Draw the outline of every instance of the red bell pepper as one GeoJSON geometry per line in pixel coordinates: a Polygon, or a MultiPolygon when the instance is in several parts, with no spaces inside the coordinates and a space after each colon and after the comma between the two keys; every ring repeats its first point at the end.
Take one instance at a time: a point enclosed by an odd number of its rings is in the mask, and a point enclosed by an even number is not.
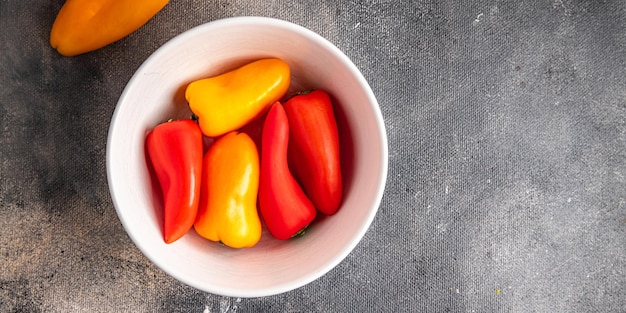
{"type": "Polygon", "coordinates": [[[285,110],[289,120],[290,130],[289,158],[294,174],[311,200],[319,211],[327,215],[331,215],[337,212],[341,204],[343,193],[338,129],[331,100],[328,94],[321,90],[315,90],[309,93],[297,95],[289,99],[285,104],[285,110]]]}
{"type": "Polygon", "coordinates": [[[196,217],[199,202],[203,152],[203,138],[199,125],[191,120],[179,120],[159,124],[149,133],[146,139],[146,146],[151,163],[160,185],[163,197],[164,211],[163,235],[165,243],[171,243],[179,239],[191,229],[196,217]]]}
{"type": "Polygon", "coordinates": [[[289,129],[288,119],[282,104],[276,101],[271,107],[267,115],[263,126],[261,142],[261,163],[259,189],[259,207],[267,228],[275,238],[283,240],[291,238],[309,225],[317,215],[315,208],[289,170],[287,156],[288,151],[289,129]]]}

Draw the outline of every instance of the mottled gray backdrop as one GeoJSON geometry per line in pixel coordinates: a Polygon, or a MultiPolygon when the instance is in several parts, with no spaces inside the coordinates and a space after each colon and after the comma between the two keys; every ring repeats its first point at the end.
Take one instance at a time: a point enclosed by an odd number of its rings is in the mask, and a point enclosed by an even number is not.
{"type": "Polygon", "coordinates": [[[275,0],[226,1],[174,0],[144,27],[123,40],[95,52],[72,58],[62,57],[48,46],[49,29],[63,1],[1,0],[0,9],[0,312],[626,312],[626,1],[539,0],[535,1],[482,0],[478,1],[333,1],[275,0]],[[245,15],[267,16],[287,20],[309,28],[333,42],[351,58],[369,82],[380,103],[389,139],[389,179],[378,215],[361,243],[340,265],[308,286],[277,296],[249,299],[227,298],[200,292],[173,280],[145,258],[126,235],[111,203],[106,177],[105,156],[108,125],[117,100],[134,71],[161,44],[192,27],[221,18],[245,15]]]}

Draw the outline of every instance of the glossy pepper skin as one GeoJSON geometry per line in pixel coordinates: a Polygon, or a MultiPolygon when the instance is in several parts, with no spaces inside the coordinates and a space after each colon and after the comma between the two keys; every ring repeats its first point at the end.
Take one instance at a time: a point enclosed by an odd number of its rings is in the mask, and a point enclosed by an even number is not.
{"type": "Polygon", "coordinates": [[[266,117],[262,132],[261,145],[261,171],[259,191],[259,204],[261,213],[269,231],[275,238],[283,240],[289,239],[309,225],[316,216],[316,210],[312,203],[306,195],[289,170],[287,157],[289,136],[289,126],[288,119],[282,104],[278,102],[272,105],[266,117]]]}
{"type": "Polygon", "coordinates": [[[169,0],[67,0],[60,10],[52,26],[50,37],[50,45],[64,56],[73,56],[96,50],[125,37],[145,24],[167,4],[169,0]]]}
{"type": "Polygon", "coordinates": [[[212,144],[203,159],[202,187],[198,214],[194,226],[197,233],[203,237],[213,241],[221,241],[224,245],[234,248],[244,248],[254,246],[260,239],[262,231],[261,222],[257,212],[257,198],[259,182],[259,158],[256,146],[250,137],[246,133],[230,132],[219,138],[212,144]]]}
{"type": "Polygon", "coordinates": [[[158,124],[146,137],[146,147],[151,165],[160,184],[163,197],[164,213],[163,235],[165,243],[171,243],[179,239],[191,229],[196,217],[199,202],[202,167],[203,139],[198,124],[191,120],[179,120],[158,124]]]}
{"type": "Polygon", "coordinates": [[[331,100],[328,94],[322,90],[315,90],[309,93],[297,95],[289,99],[284,105],[290,124],[290,136],[289,155],[292,168],[296,177],[315,206],[319,211],[327,215],[331,215],[337,212],[341,204],[343,193],[338,129],[331,100]]]}
{"type": "Polygon", "coordinates": [[[186,88],[185,96],[193,113],[197,116],[204,135],[212,138],[240,128],[267,111],[270,105],[284,96],[290,86],[290,69],[287,63],[279,59],[270,58],[254,61],[234,70],[220,75],[191,82],[186,88]]]}

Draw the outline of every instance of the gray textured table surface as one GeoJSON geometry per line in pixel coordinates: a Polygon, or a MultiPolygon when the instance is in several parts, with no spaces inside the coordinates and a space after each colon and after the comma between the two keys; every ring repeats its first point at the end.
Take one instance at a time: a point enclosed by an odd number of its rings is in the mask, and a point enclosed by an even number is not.
{"type": "Polygon", "coordinates": [[[490,312],[626,312],[626,29],[626,2],[557,0],[529,1],[234,1],[174,0],[149,23],[125,39],[93,53],[71,58],[62,57],[48,46],[49,29],[63,1],[3,0],[0,4],[0,312],[490,312]],[[266,298],[238,299],[206,294],[177,282],[150,263],[131,242],[118,220],[107,189],[105,158],[108,125],[118,98],[131,75],[154,50],[179,33],[206,22],[239,15],[269,16],[294,22],[321,34],[342,49],[364,73],[379,101],[389,135],[389,180],[378,214],[361,243],[341,264],[319,280],[291,292],[266,298]]]}

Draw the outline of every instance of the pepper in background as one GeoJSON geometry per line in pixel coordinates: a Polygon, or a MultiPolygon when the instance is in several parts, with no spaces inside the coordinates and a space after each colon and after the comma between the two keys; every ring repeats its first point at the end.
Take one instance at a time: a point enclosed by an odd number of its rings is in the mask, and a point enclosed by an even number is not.
{"type": "Polygon", "coordinates": [[[289,125],[286,113],[281,103],[277,102],[271,106],[266,117],[262,132],[261,145],[261,167],[259,191],[259,204],[261,213],[269,231],[275,238],[283,240],[290,238],[302,231],[312,222],[316,215],[316,209],[306,195],[289,170],[287,157],[289,137],[289,125]]]}
{"type": "Polygon", "coordinates": [[[338,130],[331,100],[328,94],[322,90],[315,90],[308,93],[296,95],[288,100],[284,106],[289,120],[290,130],[289,159],[295,175],[310,199],[318,210],[327,215],[331,215],[337,212],[341,204],[343,191],[340,161],[340,152],[338,130]]]}
{"type": "Polygon", "coordinates": [[[191,110],[197,117],[204,135],[212,138],[240,128],[266,112],[270,105],[282,98],[289,88],[290,82],[290,69],[287,63],[279,59],[271,58],[258,60],[226,73],[216,76],[193,81],[186,87],[185,96],[191,110]]]}
{"type": "Polygon", "coordinates": [[[233,131],[217,139],[210,147],[203,159],[203,169],[199,209],[194,228],[199,235],[213,241],[221,241],[224,245],[234,248],[252,247],[260,240],[262,229],[261,223],[257,211],[257,198],[259,183],[259,160],[258,151],[254,142],[247,134],[233,131]]]}
{"type": "Polygon", "coordinates": [[[171,243],[179,239],[191,229],[195,220],[199,204],[202,167],[203,139],[198,124],[191,120],[179,120],[159,124],[149,133],[146,139],[146,147],[150,161],[160,184],[164,203],[164,239],[165,243],[171,243]]]}
{"type": "Polygon", "coordinates": [[[50,37],[50,45],[64,56],[73,56],[92,51],[124,38],[145,24],[167,4],[169,0],[67,0],[60,10],[52,26],[50,37]]]}

